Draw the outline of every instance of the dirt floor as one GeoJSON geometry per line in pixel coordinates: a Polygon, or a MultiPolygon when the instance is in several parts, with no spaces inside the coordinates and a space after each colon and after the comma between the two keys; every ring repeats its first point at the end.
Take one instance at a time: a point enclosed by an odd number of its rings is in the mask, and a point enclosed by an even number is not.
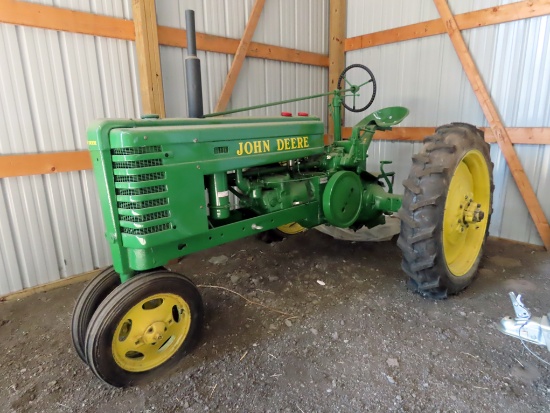
{"type": "MultiPolygon", "coordinates": [[[[499,333],[494,326],[503,315],[514,315],[507,292],[520,292],[534,315],[540,316],[550,309],[550,254],[526,246],[500,241],[489,240],[479,277],[464,293],[444,301],[430,301],[408,291],[400,267],[400,253],[394,242],[366,243],[339,241],[313,230],[274,244],[266,244],[252,237],[190,256],[174,268],[193,277],[198,284],[223,286],[290,315],[285,316],[249,303],[235,295],[218,289],[202,288],[206,309],[206,326],[200,346],[169,376],[139,388],[115,389],[101,383],[79,359],[72,347],[69,327],[73,305],[83,283],[0,304],[0,412],[10,412],[378,412],[550,412],[550,369],[523,349],[520,341],[499,333]]],[[[550,353],[543,347],[530,347],[550,362],[550,353]]]]}

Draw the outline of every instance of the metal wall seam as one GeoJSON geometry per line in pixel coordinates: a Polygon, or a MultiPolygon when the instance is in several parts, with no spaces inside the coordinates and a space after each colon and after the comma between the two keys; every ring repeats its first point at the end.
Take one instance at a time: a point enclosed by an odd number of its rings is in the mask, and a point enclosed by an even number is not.
{"type": "MultiPolygon", "coordinates": [[[[411,115],[399,126],[434,126],[455,121],[467,122],[479,126],[487,126],[482,110],[465,75],[450,41],[446,34],[348,52],[346,56],[346,64],[361,63],[371,67],[377,79],[379,92],[371,111],[385,106],[402,105],[411,108],[411,115]]],[[[550,16],[545,16],[463,31],[464,37],[481,74],[507,127],[550,127],[550,53],[550,16]]],[[[490,229],[491,235],[534,244],[542,244],[514,181],[498,146],[493,144],[491,148],[495,179],[494,209],[490,229]]],[[[395,3],[381,0],[349,0],[348,5],[348,37],[356,36],[433,19],[439,17],[432,0],[415,0],[399,4],[399,11],[395,7],[395,3]],[[369,14],[368,10],[376,10],[376,16],[369,14]]],[[[547,145],[514,145],[547,217],[550,217],[550,195],[547,190],[549,183],[550,151],[547,145]]],[[[411,162],[410,156],[420,148],[419,144],[374,141],[368,158],[372,169],[378,169],[377,162],[382,159],[393,160],[397,183],[406,178],[411,162]]],[[[462,13],[514,2],[513,0],[492,0],[474,1],[450,0],[450,6],[455,14],[462,13]]],[[[346,125],[351,126],[359,121],[365,114],[346,113],[346,125]]],[[[396,190],[401,190],[400,185],[396,185],[396,190]]]]}

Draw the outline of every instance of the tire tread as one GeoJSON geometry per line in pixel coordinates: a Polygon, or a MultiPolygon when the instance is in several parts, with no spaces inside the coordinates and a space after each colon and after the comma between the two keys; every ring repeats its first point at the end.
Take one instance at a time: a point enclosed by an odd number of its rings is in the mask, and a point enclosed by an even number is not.
{"type": "MultiPolygon", "coordinates": [[[[409,176],[403,183],[405,190],[402,207],[397,214],[401,219],[401,231],[397,244],[403,255],[401,267],[409,278],[408,287],[426,297],[434,299],[442,299],[451,294],[456,294],[464,289],[474,280],[482,253],[483,245],[480,250],[477,263],[472,267],[473,273],[458,281],[454,279],[463,277],[451,277],[443,256],[441,227],[449,182],[456,167],[466,152],[471,149],[477,149],[484,155],[489,169],[491,194],[488,221],[492,212],[492,196],[494,187],[492,179],[493,164],[490,160],[490,147],[484,140],[483,132],[472,125],[461,123],[454,123],[437,127],[436,133],[424,139],[424,146],[421,151],[413,156],[413,162],[409,176]]],[[[489,221],[485,238],[488,233],[489,221]]]]}

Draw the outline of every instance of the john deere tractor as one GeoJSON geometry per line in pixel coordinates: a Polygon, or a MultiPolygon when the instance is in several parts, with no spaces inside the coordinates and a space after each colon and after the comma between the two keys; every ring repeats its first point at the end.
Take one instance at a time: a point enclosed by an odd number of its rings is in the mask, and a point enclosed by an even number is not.
{"type": "Polygon", "coordinates": [[[335,127],[333,144],[324,144],[324,123],[314,116],[248,117],[226,117],[235,111],[203,115],[200,72],[194,40],[192,13],[188,13],[189,58],[186,62],[190,118],[160,119],[156,116],[145,116],[141,119],[113,119],[97,121],[88,128],[88,138],[113,264],[93,279],[78,297],[72,320],[72,336],[77,353],[99,378],[114,386],[128,386],[148,381],[177,364],[196,344],[203,321],[203,303],[198,289],[188,277],[164,269],[170,260],[228,242],[275,229],[291,234],[323,224],[354,230],[384,224],[386,216],[398,213],[402,223],[398,245],[403,253],[402,268],[409,278],[409,287],[427,297],[442,298],[465,289],[475,277],[487,234],[492,202],[492,165],[482,131],[462,122],[439,127],[425,142],[423,149],[413,157],[410,176],[404,182],[405,196],[393,194],[392,175],[382,168],[368,163],[368,150],[375,133],[391,129],[409,114],[405,107],[389,107],[370,114],[352,128],[351,138],[344,140],[341,134],[341,107],[356,112],[367,110],[376,96],[376,81],[371,71],[363,65],[352,65],[344,70],[334,91],[291,101],[329,96],[335,127]],[[359,83],[349,81],[363,77],[359,83]]]}

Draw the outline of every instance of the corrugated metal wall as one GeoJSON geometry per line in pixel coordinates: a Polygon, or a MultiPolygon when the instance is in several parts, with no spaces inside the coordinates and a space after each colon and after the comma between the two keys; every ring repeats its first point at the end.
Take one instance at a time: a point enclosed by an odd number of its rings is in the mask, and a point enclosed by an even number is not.
{"type": "MultiPolygon", "coordinates": [[[[87,149],[85,134],[87,124],[94,119],[104,117],[136,117],[139,113],[139,99],[136,65],[135,46],[132,42],[31,28],[0,24],[0,154],[15,154],[81,150],[87,149]]],[[[0,295],[91,270],[108,264],[111,259],[104,237],[104,229],[94,180],[91,170],[51,175],[0,179],[0,295]]],[[[131,2],[47,1],[41,3],[123,18],[131,18],[131,2]]]]}
{"type": "MultiPolygon", "coordinates": [[[[135,47],[134,42],[0,24],[0,155],[81,150],[87,149],[85,134],[87,124],[94,119],[105,117],[137,117],[141,113],[135,47]]],[[[91,170],[43,176],[0,179],[0,295],[92,270],[109,264],[112,259],[104,238],[104,228],[94,180],[91,170]]],[[[254,41],[328,54],[328,0],[318,1],[268,0],[262,14],[254,41]]],[[[238,107],[326,91],[328,82],[328,69],[247,58],[235,90],[232,105],[238,107]]],[[[184,9],[196,9],[198,31],[236,38],[241,38],[253,1],[208,2],[187,0],[176,2],[157,1],[158,24],[184,28],[184,9]]],[[[183,64],[185,52],[178,48],[161,47],[161,55],[167,114],[180,117],[187,114],[183,64]]],[[[211,111],[216,102],[232,59],[224,54],[199,52],[202,60],[205,111],[211,111]]],[[[39,3],[122,18],[131,19],[131,1],[47,0],[39,3]]],[[[325,105],[321,99],[310,103],[287,105],[284,110],[296,111],[303,110],[326,117],[325,105]]],[[[267,111],[255,111],[254,115],[277,114],[281,109],[275,108],[267,111]]]]}
{"type": "MultiPolygon", "coordinates": [[[[361,63],[373,69],[378,85],[378,95],[371,109],[375,110],[386,106],[401,105],[410,108],[411,114],[400,126],[434,126],[454,121],[468,122],[480,126],[488,125],[447,34],[423,38],[346,53],[346,64],[361,63]]],[[[550,127],[550,16],[462,31],[466,41],[506,127],[550,127]]],[[[542,243],[498,146],[494,143],[491,147],[491,157],[495,165],[494,174],[495,185],[494,212],[490,228],[490,235],[537,244],[542,243]]],[[[394,0],[348,0],[347,38],[438,18],[438,13],[432,0],[410,0],[405,2],[394,0]]],[[[550,218],[550,145],[514,145],[519,157],[548,218],[550,218]]],[[[382,159],[393,160],[397,183],[406,178],[411,164],[411,156],[420,149],[421,143],[374,142],[370,152],[371,169],[378,169],[378,162],[382,159]]],[[[453,13],[458,14],[513,2],[515,0],[449,0],[453,13]]],[[[365,115],[346,113],[346,124],[351,127],[365,115]]],[[[401,185],[396,185],[396,190],[402,191],[401,185]]]]}
{"type": "MultiPolygon", "coordinates": [[[[87,149],[85,133],[87,124],[94,119],[102,117],[136,117],[139,111],[135,48],[132,42],[2,24],[0,24],[0,134],[0,151],[1,155],[81,150],[87,149]]],[[[111,259],[104,237],[103,224],[92,171],[84,171],[50,175],[0,179],[0,295],[91,270],[108,264],[111,259]]],[[[56,4],[79,10],[123,18],[131,18],[131,3],[126,1],[118,3],[81,1],[56,4]]]]}
{"type": "MultiPolygon", "coordinates": [[[[328,82],[328,68],[251,58],[246,58],[227,109],[244,107],[325,92],[328,82]]],[[[252,41],[324,54],[328,54],[328,0],[268,0],[265,4],[252,41]]],[[[224,0],[206,2],[201,0],[179,0],[167,2],[157,2],[157,17],[159,25],[185,28],[185,9],[195,9],[196,30],[210,34],[239,39],[243,34],[254,0],[224,0]]],[[[184,73],[185,49],[161,46],[161,60],[167,117],[179,117],[187,115],[184,73]]],[[[201,61],[205,113],[212,112],[217,102],[233,58],[229,55],[199,51],[198,55],[201,61]]],[[[282,110],[293,112],[304,111],[320,117],[326,121],[327,111],[327,99],[317,99],[258,110],[239,114],[256,116],[279,115],[282,110]]]]}

